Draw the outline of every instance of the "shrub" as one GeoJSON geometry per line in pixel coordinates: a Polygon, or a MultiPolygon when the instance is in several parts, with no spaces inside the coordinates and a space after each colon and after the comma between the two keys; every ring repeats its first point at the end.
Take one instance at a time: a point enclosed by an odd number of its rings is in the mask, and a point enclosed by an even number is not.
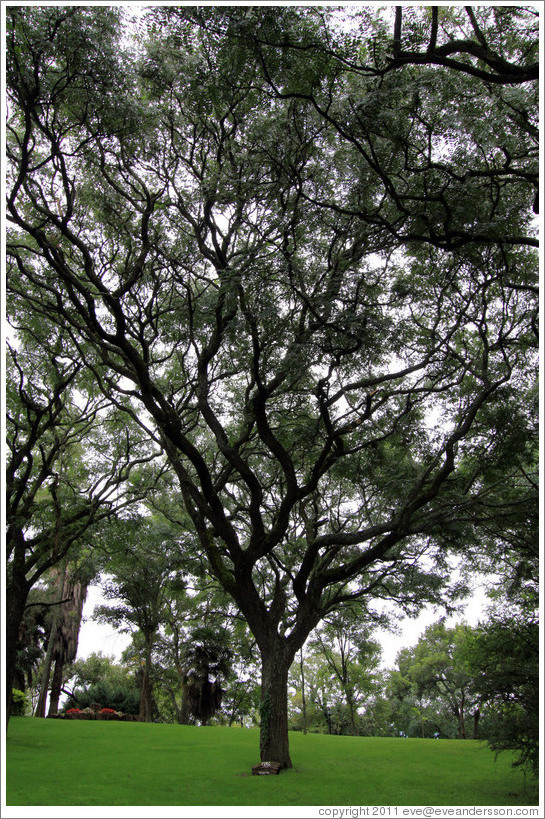
{"type": "Polygon", "coordinates": [[[31,709],[27,695],[22,691],[18,689],[12,689],[12,696],[11,715],[16,716],[24,716],[31,709]]]}
{"type": "Polygon", "coordinates": [[[138,690],[130,689],[103,681],[99,683],[92,685],[85,689],[81,688],[77,689],[68,698],[64,706],[65,711],[74,707],[82,709],[97,703],[103,708],[109,708],[116,711],[134,715],[139,714],[140,694],[138,690]]]}

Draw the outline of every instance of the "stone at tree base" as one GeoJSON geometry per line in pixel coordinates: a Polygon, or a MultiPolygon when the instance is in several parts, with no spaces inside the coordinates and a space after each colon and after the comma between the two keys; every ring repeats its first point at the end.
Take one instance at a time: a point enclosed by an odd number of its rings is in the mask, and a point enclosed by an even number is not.
{"type": "Polygon", "coordinates": [[[271,761],[265,761],[253,766],[252,767],[252,775],[278,775],[281,768],[281,764],[277,762],[271,761]]]}

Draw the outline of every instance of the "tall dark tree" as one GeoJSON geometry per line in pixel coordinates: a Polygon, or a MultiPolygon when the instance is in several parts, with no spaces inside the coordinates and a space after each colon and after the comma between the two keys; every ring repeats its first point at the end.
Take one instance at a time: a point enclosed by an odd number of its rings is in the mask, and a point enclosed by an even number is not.
{"type": "MultiPolygon", "coordinates": [[[[288,667],[316,624],[347,601],[389,599],[413,609],[442,597],[450,550],[465,551],[465,533],[490,514],[500,496],[509,503],[510,470],[483,494],[482,459],[493,420],[507,403],[529,431],[525,410],[536,374],[536,239],[532,220],[537,158],[534,72],[504,77],[495,98],[481,75],[399,58],[407,51],[407,14],[389,34],[382,18],[367,9],[358,18],[358,38],[342,34],[343,10],[232,8],[155,10],[136,54],[122,44],[111,8],[19,8],[8,9],[9,181],[8,282],[12,309],[23,303],[36,314],[67,327],[87,369],[166,453],[209,570],[235,601],[256,639],[262,662],[260,758],[291,766],[287,727],[288,667]]],[[[507,63],[532,64],[537,44],[530,10],[508,15],[468,15],[454,22],[474,38],[478,30],[507,63]]],[[[433,15],[430,53],[444,58],[450,23],[433,15]]]]}
{"type": "Polygon", "coordinates": [[[36,673],[44,654],[44,646],[46,642],[48,625],[47,620],[48,605],[43,588],[36,587],[29,592],[23,618],[20,624],[17,642],[17,655],[14,679],[13,683],[14,687],[24,692],[34,686],[36,673]]]}
{"type": "Polygon", "coordinates": [[[224,630],[213,629],[209,626],[200,626],[191,631],[185,653],[184,666],[184,683],[187,689],[187,696],[189,709],[192,715],[205,725],[221,706],[223,691],[222,684],[229,675],[231,668],[232,652],[229,646],[228,633],[224,630]]]}

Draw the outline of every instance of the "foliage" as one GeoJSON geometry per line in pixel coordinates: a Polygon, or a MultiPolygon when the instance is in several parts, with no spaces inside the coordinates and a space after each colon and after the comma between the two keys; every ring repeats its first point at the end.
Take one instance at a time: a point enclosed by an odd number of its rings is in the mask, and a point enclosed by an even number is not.
{"type": "MultiPolygon", "coordinates": [[[[46,322],[33,321],[26,313],[20,311],[10,319],[17,332],[17,340],[8,345],[8,378],[6,427],[7,455],[6,488],[7,492],[6,521],[7,675],[9,680],[16,673],[17,653],[20,659],[25,649],[19,638],[25,634],[25,608],[33,590],[42,579],[70,560],[74,577],[73,593],[79,582],[86,583],[95,570],[94,543],[104,522],[140,498],[138,490],[127,480],[133,467],[149,460],[140,436],[119,439],[119,419],[111,403],[100,394],[62,340],[64,332],[58,332],[46,322]]],[[[65,620],[63,641],[77,642],[77,632],[69,638],[65,620]]]]}
{"type": "Polygon", "coordinates": [[[50,587],[50,594],[53,598],[48,625],[47,648],[43,663],[40,693],[35,711],[35,716],[44,717],[47,695],[49,689],[49,714],[58,713],[59,701],[63,685],[65,666],[69,664],[76,658],[83,609],[88,586],[97,570],[97,565],[87,550],[78,559],[70,562],[62,561],[50,569],[48,576],[50,587]]]}
{"type": "Polygon", "coordinates": [[[110,547],[111,555],[106,568],[111,578],[103,582],[104,597],[111,599],[113,604],[96,607],[93,617],[99,621],[128,629],[136,627],[142,638],[142,663],[140,681],[142,694],[140,719],[150,721],[153,712],[152,653],[158,637],[159,628],[166,618],[165,612],[174,594],[183,592],[184,584],[181,571],[183,561],[178,551],[177,530],[165,521],[158,520],[153,517],[134,516],[128,519],[118,521],[111,531],[110,547]]]}
{"type": "Polygon", "coordinates": [[[18,689],[13,689],[12,694],[12,712],[14,716],[23,716],[28,713],[30,705],[27,695],[22,691],[18,689]]]}
{"type": "Polygon", "coordinates": [[[513,764],[526,766],[533,774],[537,774],[539,759],[539,658],[537,617],[528,610],[516,613],[511,605],[510,614],[493,613],[488,620],[472,628],[462,624],[448,629],[443,620],[429,626],[414,648],[403,649],[398,655],[397,668],[388,673],[387,693],[391,707],[387,717],[396,733],[411,736],[471,736],[486,739],[494,751],[514,750],[519,752],[513,764]],[[469,715],[472,719],[472,729],[466,724],[469,715]]]}
{"type": "Polygon", "coordinates": [[[371,637],[371,627],[365,620],[365,613],[355,603],[327,618],[315,632],[305,651],[291,669],[289,686],[294,692],[290,699],[290,724],[292,729],[333,734],[374,734],[380,731],[372,715],[375,709],[375,703],[382,685],[381,675],[377,670],[380,659],[380,647],[371,637]]]}
{"type": "Polygon", "coordinates": [[[519,753],[514,764],[525,766],[537,777],[539,769],[539,739],[540,717],[539,672],[539,626],[537,617],[530,617],[526,611],[523,616],[507,613],[502,616],[498,615],[476,628],[465,651],[466,661],[473,675],[475,689],[482,701],[488,705],[492,712],[488,734],[489,746],[497,752],[513,749],[519,753]]]}
{"type": "Polygon", "coordinates": [[[87,687],[102,682],[106,682],[115,685],[122,684],[128,688],[130,680],[134,683],[127,668],[121,664],[116,663],[113,655],[109,656],[103,655],[102,652],[93,652],[85,659],[79,659],[70,665],[70,679],[75,687],[87,687]]]}

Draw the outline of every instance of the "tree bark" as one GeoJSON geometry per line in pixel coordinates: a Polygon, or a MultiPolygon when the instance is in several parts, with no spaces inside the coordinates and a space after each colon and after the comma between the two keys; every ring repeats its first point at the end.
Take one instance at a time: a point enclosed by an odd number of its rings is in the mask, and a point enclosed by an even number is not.
{"type": "Polygon", "coordinates": [[[41,680],[39,696],[34,715],[36,717],[45,718],[46,714],[46,707],[49,688],[49,683],[53,658],[53,651],[56,638],[56,614],[54,614],[54,627],[50,634],[48,648],[44,659],[41,680]]]}
{"type": "Polygon", "coordinates": [[[142,722],[152,722],[151,695],[151,683],[148,666],[146,661],[143,668],[142,673],[141,694],[139,712],[139,720],[142,722]]]}
{"type": "Polygon", "coordinates": [[[465,707],[465,694],[462,689],[459,708],[458,713],[459,731],[459,735],[461,739],[466,739],[465,718],[465,713],[464,715],[465,707]]]}
{"type": "Polygon", "coordinates": [[[357,723],[357,713],[353,695],[353,693],[347,685],[345,688],[345,694],[349,712],[352,731],[354,736],[359,736],[359,729],[357,723]]]}
{"type": "Polygon", "coordinates": [[[57,659],[55,662],[51,683],[48,716],[50,716],[58,713],[59,702],[61,693],[64,664],[62,660],[57,659]]]}
{"type": "Polygon", "coordinates": [[[473,739],[479,739],[479,727],[480,713],[480,709],[477,707],[474,713],[473,718],[473,739]]]}
{"type": "Polygon", "coordinates": [[[154,635],[146,635],[145,642],[145,660],[142,672],[141,697],[140,701],[139,716],[140,721],[145,722],[152,722],[152,696],[151,673],[151,653],[154,639],[154,635]]]}
{"type": "Polygon", "coordinates": [[[300,657],[301,685],[302,703],[302,731],[305,736],[307,732],[307,725],[306,702],[305,682],[304,671],[304,661],[302,649],[301,648],[300,657]]]}
{"type": "Polygon", "coordinates": [[[293,658],[293,653],[289,652],[282,638],[278,638],[266,648],[261,648],[262,666],[261,696],[260,709],[261,718],[260,735],[260,761],[272,761],[280,763],[282,768],[291,768],[292,764],[289,752],[287,694],[288,674],[293,658]]]}
{"type": "Polygon", "coordinates": [[[9,587],[6,591],[7,606],[6,611],[6,652],[5,656],[6,682],[6,729],[9,722],[12,700],[12,690],[16,676],[17,654],[20,624],[23,618],[29,591],[28,584],[17,579],[13,571],[9,587]]]}
{"type": "MultiPolygon", "coordinates": [[[[51,625],[49,633],[47,651],[44,660],[40,692],[34,716],[38,717],[45,718],[46,714],[46,706],[52,665],[55,659],[60,626],[62,621],[62,605],[56,605],[52,607],[51,616],[51,625]]],[[[59,595],[59,599],[63,599],[67,569],[66,563],[59,567],[55,567],[52,571],[56,581],[53,585],[53,591],[59,595]]]]}

